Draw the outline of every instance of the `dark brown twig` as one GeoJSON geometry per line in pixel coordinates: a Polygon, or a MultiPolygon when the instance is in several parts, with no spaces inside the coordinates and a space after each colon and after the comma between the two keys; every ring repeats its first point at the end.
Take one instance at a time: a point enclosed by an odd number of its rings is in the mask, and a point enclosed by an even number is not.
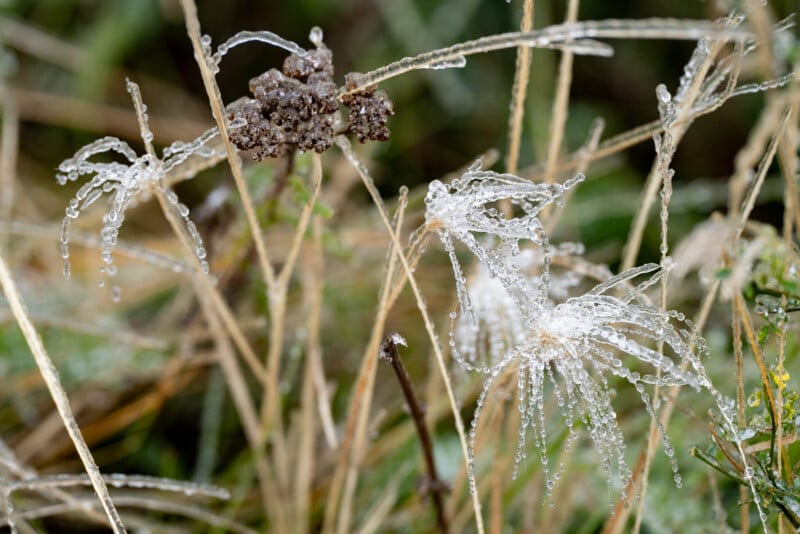
{"type": "Polygon", "coordinates": [[[418,401],[409,377],[400,358],[397,347],[397,343],[405,345],[405,341],[399,334],[393,333],[386,336],[379,349],[379,357],[389,362],[392,366],[400,384],[421,442],[428,475],[427,479],[422,487],[424,493],[430,494],[436,510],[438,529],[444,534],[449,533],[449,527],[443,503],[442,494],[450,490],[449,484],[438,478],[433,452],[432,442],[425,423],[424,409],[418,401]]]}

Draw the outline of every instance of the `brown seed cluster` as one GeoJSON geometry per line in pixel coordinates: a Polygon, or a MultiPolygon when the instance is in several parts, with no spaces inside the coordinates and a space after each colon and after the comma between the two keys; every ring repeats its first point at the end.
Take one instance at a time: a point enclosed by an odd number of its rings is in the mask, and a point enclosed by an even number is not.
{"type": "MultiPolygon", "coordinates": [[[[366,140],[385,141],[389,139],[390,134],[387,124],[389,117],[394,114],[393,105],[387,94],[373,86],[354,93],[345,94],[341,100],[349,109],[347,132],[356,134],[359,140],[363,144],[366,140]]],[[[348,89],[350,84],[348,79],[348,89]]]]}
{"type": "MultiPolygon", "coordinates": [[[[253,97],[242,101],[229,111],[231,126],[230,140],[241,150],[253,150],[253,158],[259,161],[267,157],[278,157],[297,150],[313,150],[321,154],[333,144],[335,114],[340,105],[336,98],[337,88],[333,80],[332,54],[327,48],[320,48],[301,55],[292,54],[286,58],[281,71],[271,69],[250,81],[249,87],[253,97]]],[[[385,92],[372,88],[346,95],[341,99],[350,109],[344,133],[354,133],[362,143],[368,139],[384,141],[389,139],[388,118],[394,113],[392,104],[385,92]]]]}
{"type": "Polygon", "coordinates": [[[254,159],[259,160],[283,155],[295,149],[323,152],[332,145],[334,113],[338,108],[330,50],[325,49],[310,50],[305,56],[291,55],[285,60],[282,71],[271,69],[250,81],[249,87],[254,98],[246,100],[230,112],[229,117],[232,123],[231,140],[239,149],[246,150],[255,149],[254,159]]]}

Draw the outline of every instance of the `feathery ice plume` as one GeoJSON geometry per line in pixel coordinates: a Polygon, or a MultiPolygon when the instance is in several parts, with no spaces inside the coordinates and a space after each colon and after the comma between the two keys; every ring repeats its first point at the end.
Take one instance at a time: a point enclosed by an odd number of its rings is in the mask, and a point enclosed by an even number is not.
{"type": "MultiPolygon", "coordinates": [[[[478,263],[469,278],[467,288],[471,317],[459,316],[454,312],[451,318],[456,322],[452,330],[457,344],[457,352],[465,360],[475,365],[482,361],[487,365],[493,365],[501,361],[507,350],[523,340],[526,329],[524,320],[515,301],[505,290],[502,283],[489,271],[478,263]]],[[[534,293],[541,282],[539,274],[545,258],[539,249],[523,248],[514,262],[524,275],[528,291],[534,293]]],[[[569,269],[562,272],[550,273],[549,305],[568,300],[571,291],[583,281],[583,275],[569,269]]],[[[583,246],[575,243],[566,243],[561,246],[552,248],[553,257],[564,257],[570,264],[577,254],[582,254],[583,246]]]]}
{"type": "MultiPolygon", "coordinates": [[[[481,160],[477,160],[461,178],[448,185],[436,180],[430,183],[426,199],[426,226],[437,232],[452,262],[462,316],[468,315],[470,308],[465,277],[455,255],[454,238],[462,242],[493,277],[497,277],[511,298],[519,304],[537,299],[519,270],[520,240],[528,240],[544,248],[544,263],[541,283],[547,285],[550,258],[549,245],[543,226],[537,217],[540,211],[563,195],[565,191],[582,181],[584,177],[581,173],[563,184],[536,184],[513,175],[480,170],[481,160]],[[507,218],[496,203],[507,199],[514,208],[524,212],[520,217],[507,218]]],[[[525,315],[525,306],[520,306],[521,312],[525,315]]]]}
{"type": "MultiPolygon", "coordinates": [[[[140,156],[125,142],[115,137],[107,136],[89,143],[59,165],[59,172],[56,177],[59,184],[64,185],[85,176],[91,176],[90,180],[82,186],[69,202],[61,228],[61,254],[64,260],[64,275],[68,278],[70,274],[69,251],[69,231],[71,222],[105,193],[110,193],[107,210],[103,217],[103,226],[100,233],[102,261],[101,271],[112,278],[116,273],[112,252],[117,243],[119,231],[125,218],[126,211],[137,202],[148,198],[153,188],[160,188],[179,214],[194,243],[196,253],[203,267],[207,270],[206,253],[200,234],[195,225],[189,218],[189,207],[179,202],[176,194],[163,183],[163,178],[181,163],[195,155],[206,158],[218,156],[208,144],[219,132],[215,129],[211,129],[190,143],[177,141],[163,150],[163,157],[159,159],[151,150],[140,156]],[[124,161],[91,161],[92,156],[107,152],[120,157],[124,161]]],[[[142,140],[150,149],[153,136],[147,125],[145,108],[142,104],[142,140]]],[[[129,80],[128,87],[136,102],[139,94],[138,86],[129,80]]],[[[113,294],[118,300],[119,291],[116,287],[113,294]]]]}
{"type": "MultiPolygon", "coordinates": [[[[449,343],[455,359],[467,369],[487,376],[478,400],[470,434],[470,468],[474,462],[474,445],[480,413],[496,378],[506,372],[517,372],[517,396],[521,418],[515,470],[527,456],[526,441],[530,431],[544,470],[549,494],[561,472],[551,473],[547,464],[547,435],[544,409],[545,389],[549,383],[568,430],[567,448],[578,438],[577,425],[582,423],[599,454],[610,481],[619,480],[623,486],[632,475],[623,458],[625,444],[612,405],[608,375],[620,376],[635,386],[651,418],[656,416],[644,384],[689,385],[695,389],[712,388],[700,361],[706,345],[679,312],[661,310],[649,303],[643,293],[661,279],[663,271],[656,263],[640,266],[614,276],[585,293],[555,304],[549,298],[551,287],[550,267],[552,250],[538,214],[584,178],[581,174],[561,185],[532,183],[515,176],[479,170],[479,164],[473,165],[465,175],[448,186],[438,181],[431,182],[427,198],[426,226],[438,233],[450,258],[456,279],[460,315],[454,311],[449,343]],[[470,289],[455,254],[454,239],[462,242],[478,258],[480,274],[470,282],[470,289]],[[502,311],[505,322],[500,331],[475,334],[478,327],[495,328],[499,326],[487,320],[486,304],[502,311]],[[531,248],[519,248],[524,240],[539,246],[541,270],[536,277],[528,274],[531,248]],[[651,374],[641,374],[626,365],[622,358],[628,355],[654,370],[651,374]],[[495,204],[509,200],[518,215],[505,216],[495,204]],[[651,277],[635,286],[630,282],[648,273],[651,277]],[[678,362],[689,361],[691,370],[683,371],[678,362]],[[664,344],[662,353],[650,347],[658,343],[664,344]],[[471,317],[473,328],[464,327],[471,317]]],[[[667,455],[671,461],[677,486],[681,484],[673,449],[662,427],[658,425],[667,455]]]]}

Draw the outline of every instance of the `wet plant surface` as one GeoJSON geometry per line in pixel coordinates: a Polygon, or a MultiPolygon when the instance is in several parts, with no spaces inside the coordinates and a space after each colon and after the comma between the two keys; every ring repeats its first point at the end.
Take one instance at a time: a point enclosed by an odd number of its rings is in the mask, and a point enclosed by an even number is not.
{"type": "Polygon", "coordinates": [[[740,531],[791,532],[800,527],[797,336],[800,203],[797,186],[800,100],[795,20],[782,3],[718,3],[701,13],[656,13],[645,7],[560,5],[462,0],[352,3],[299,2],[292,11],[275,3],[222,14],[218,6],[182,0],[87,7],[76,1],[0,7],[0,378],[0,527],[15,532],[126,530],[269,532],[740,531]]]}

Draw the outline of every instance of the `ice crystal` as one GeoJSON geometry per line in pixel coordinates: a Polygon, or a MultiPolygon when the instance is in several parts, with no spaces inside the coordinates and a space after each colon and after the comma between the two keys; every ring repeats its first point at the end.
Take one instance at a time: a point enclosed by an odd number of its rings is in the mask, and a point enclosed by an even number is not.
{"type": "MultiPolygon", "coordinates": [[[[481,362],[485,365],[493,365],[501,361],[507,351],[523,340],[526,329],[524,319],[515,301],[505,290],[501,282],[479,263],[470,278],[467,291],[471,309],[471,317],[459,316],[454,312],[451,316],[455,323],[452,333],[458,354],[465,360],[475,365],[481,362]]],[[[534,293],[541,282],[540,274],[544,261],[544,257],[540,249],[526,248],[521,250],[517,258],[513,258],[513,265],[523,273],[527,292],[534,293]]],[[[549,306],[568,299],[571,291],[581,282],[582,276],[570,269],[563,272],[550,274],[550,289],[548,302],[549,306]]],[[[568,256],[577,251],[582,251],[582,246],[574,244],[564,244],[570,246],[553,247],[553,256],[568,256]]]]}
{"type": "MultiPolygon", "coordinates": [[[[462,315],[469,315],[470,307],[465,277],[455,254],[454,239],[463,243],[493,277],[497,278],[512,298],[521,305],[520,309],[526,316],[524,302],[536,299],[514,260],[520,253],[519,241],[527,240],[544,247],[545,253],[542,283],[547,284],[550,257],[548,240],[538,215],[542,209],[558,200],[566,191],[584,179],[582,173],[562,184],[536,184],[513,175],[480,170],[480,159],[459,179],[447,185],[437,180],[431,182],[426,198],[426,225],[437,232],[443,243],[452,263],[462,315]],[[507,217],[497,204],[506,199],[521,215],[507,217]]],[[[546,295],[546,290],[538,293],[546,295]]]]}
{"type": "MultiPolygon", "coordinates": [[[[624,485],[632,476],[624,460],[625,443],[612,404],[608,377],[617,376],[634,385],[650,417],[657,418],[645,385],[689,385],[695,389],[712,388],[699,359],[706,346],[682,314],[657,308],[645,298],[644,292],[659,281],[664,271],[656,264],[643,265],[610,277],[585,293],[556,303],[550,299],[551,287],[550,265],[553,251],[538,215],[545,206],[557,202],[564,192],[584,178],[580,175],[562,184],[533,184],[516,176],[479,170],[479,163],[449,186],[437,181],[431,183],[426,199],[428,228],[438,233],[450,258],[455,275],[460,314],[453,311],[450,346],[455,360],[467,369],[487,376],[478,400],[470,434],[470,467],[474,461],[474,446],[481,411],[497,378],[515,371],[518,404],[521,418],[515,468],[527,457],[527,437],[531,435],[545,475],[548,495],[561,475],[548,467],[545,409],[545,389],[550,388],[568,431],[566,441],[569,448],[579,436],[577,428],[581,423],[597,451],[610,482],[616,479],[624,485]],[[478,260],[477,274],[468,284],[455,254],[455,240],[463,243],[478,260]],[[623,360],[625,356],[650,369],[643,375],[623,360]],[[496,204],[502,201],[512,204],[513,212],[507,217],[496,204]],[[631,282],[647,274],[647,278],[636,286],[631,282]],[[529,273],[532,263],[540,269],[535,275],[529,273]],[[688,370],[681,369],[681,362],[689,362],[688,370]],[[664,350],[652,348],[660,343],[664,350]]],[[[663,428],[657,423],[667,455],[672,463],[676,485],[681,484],[672,446],[663,428]]]]}
{"type": "MultiPolygon", "coordinates": [[[[208,158],[215,157],[215,151],[207,145],[219,132],[213,128],[190,143],[177,142],[164,149],[162,159],[150,151],[140,156],[125,141],[109,136],[93,141],[77,151],[74,156],[63,161],[55,178],[61,186],[84,177],[90,177],[69,202],[61,228],[61,254],[64,260],[64,275],[69,278],[70,271],[69,232],[72,221],[104,195],[108,194],[108,207],[102,219],[103,224],[100,234],[102,263],[101,272],[113,277],[116,273],[112,252],[118,241],[118,235],[128,209],[137,202],[148,198],[154,187],[163,191],[168,201],[180,216],[194,244],[196,253],[203,267],[207,270],[206,253],[201,236],[195,225],[189,218],[189,210],[163,182],[163,178],[173,169],[188,158],[195,155],[208,158]],[[108,153],[123,161],[92,161],[95,155],[108,153]]],[[[145,109],[142,105],[142,141],[151,148],[152,135],[147,126],[145,109]]],[[[138,96],[138,86],[129,81],[129,90],[134,96],[138,96]]],[[[118,300],[119,288],[113,288],[113,293],[118,300]]]]}

